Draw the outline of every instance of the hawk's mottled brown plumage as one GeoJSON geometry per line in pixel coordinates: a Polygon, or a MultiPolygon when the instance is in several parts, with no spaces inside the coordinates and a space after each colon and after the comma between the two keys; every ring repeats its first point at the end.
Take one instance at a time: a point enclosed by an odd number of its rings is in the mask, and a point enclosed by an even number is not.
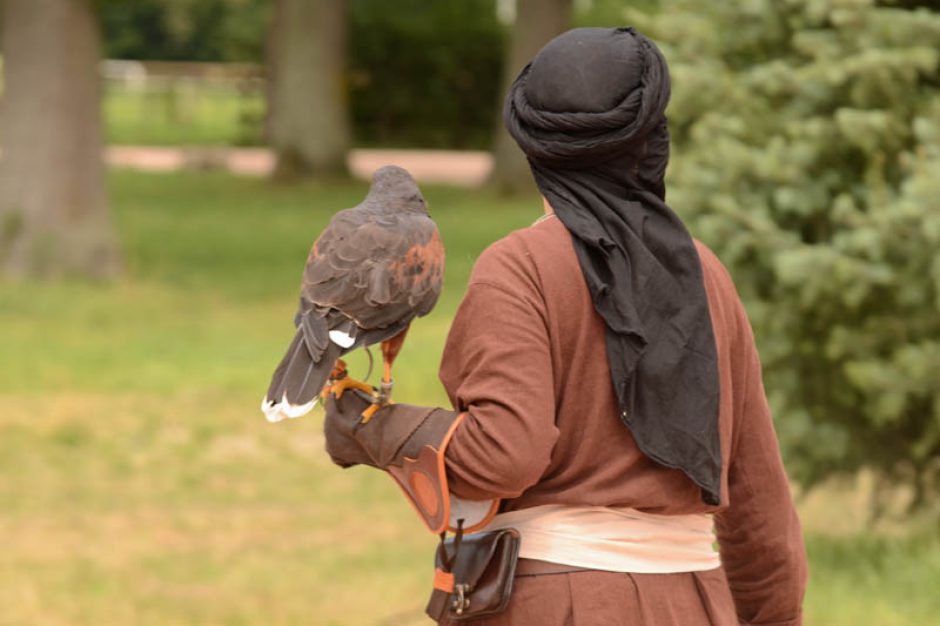
{"type": "Polygon", "coordinates": [[[338,212],[313,245],[303,274],[300,309],[295,319],[297,332],[284,358],[275,372],[262,408],[270,421],[302,415],[312,408],[338,357],[357,347],[386,341],[404,332],[415,317],[425,315],[432,309],[440,294],[444,261],[444,249],[436,226],[431,219],[418,186],[406,170],[395,166],[385,166],[375,173],[369,194],[359,206],[338,212]]]}

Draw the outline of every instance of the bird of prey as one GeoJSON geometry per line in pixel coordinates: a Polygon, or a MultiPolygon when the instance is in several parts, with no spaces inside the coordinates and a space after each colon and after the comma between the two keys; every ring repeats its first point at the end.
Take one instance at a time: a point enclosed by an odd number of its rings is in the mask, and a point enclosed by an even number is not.
{"type": "Polygon", "coordinates": [[[429,215],[424,198],[410,173],[398,166],[385,166],[374,173],[369,193],[360,205],[338,212],[312,246],[303,274],[299,309],[294,321],[297,331],[275,373],[261,408],[269,422],[306,415],[329,389],[339,396],[347,389],[357,389],[373,395],[373,402],[362,415],[366,422],[379,407],[388,403],[392,385],[391,369],[413,318],[429,313],[440,295],[445,254],[437,227],[429,215]],[[356,348],[381,342],[384,368],[381,390],[376,393],[371,385],[348,377],[341,356],[356,348]]]}

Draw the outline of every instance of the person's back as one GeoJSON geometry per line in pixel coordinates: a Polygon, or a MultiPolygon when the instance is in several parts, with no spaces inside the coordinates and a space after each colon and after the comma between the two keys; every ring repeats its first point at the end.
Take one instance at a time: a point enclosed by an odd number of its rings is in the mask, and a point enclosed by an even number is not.
{"type": "MultiPolygon", "coordinates": [[[[619,418],[604,346],[605,324],[595,310],[566,228],[551,214],[530,227],[517,231],[488,248],[476,262],[466,295],[452,327],[442,361],[441,378],[457,408],[473,407],[464,426],[456,431],[447,454],[451,490],[467,499],[503,498],[502,512],[557,505],[628,508],[664,516],[717,512],[718,539],[740,617],[751,623],[797,624],[806,574],[800,527],[794,511],[761,384],[759,364],[748,322],[727,271],[709,249],[697,241],[721,371],[720,431],[723,456],[722,503],[717,506],[703,504],[699,488],[680,471],[657,464],[642,453],[619,418]]],[[[641,591],[635,600],[649,612],[643,623],[627,605],[607,604],[623,623],[674,624],[737,623],[722,569],[708,569],[688,576],[684,584],[680,574],[587,575],[583,572],[525,578],[524,588],[545,587],[527,596],[532,606],[516,598],[509,612],[495,624],[560,623],[558,612],[578,609],[590,620],[607,623],[599,605],[573,600],[561,580],[571,576],[571,588],[629,588],[641,591]],[[710,622],[694,621],[707,606],[710,622]]]]}

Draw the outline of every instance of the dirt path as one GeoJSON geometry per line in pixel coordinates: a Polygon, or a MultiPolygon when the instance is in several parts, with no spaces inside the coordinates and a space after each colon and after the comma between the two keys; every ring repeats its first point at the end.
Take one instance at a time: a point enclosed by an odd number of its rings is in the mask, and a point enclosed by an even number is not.
{"type": "MultiPolygon", "coordinates": [[[[492,160],[489,153],[480,151],[396,150],[379,150],[353,149],[347,159],[353,176],[368,179],[375,169],[387,164],[399,165],[410,171],[420,183],[442,183],[470,187],[479,186],[486,180],[492,167],[492,160]]],[[[267,148],[188,148],[140,146],[112,146],[107,149],[107,161],[110,166],[153,171],[173,171],[183,169],[224,169],[240,175],[265,176],[271,172],[274,162],[273,153],[267,148]]]]}

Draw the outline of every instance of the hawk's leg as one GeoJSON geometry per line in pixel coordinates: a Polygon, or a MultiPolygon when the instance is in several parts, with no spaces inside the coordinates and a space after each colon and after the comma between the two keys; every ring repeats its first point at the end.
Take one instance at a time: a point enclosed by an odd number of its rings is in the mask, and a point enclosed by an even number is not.
{"type": "Polygon", "coordinates": [[[381,345],[382,349],[384,369],[381,385],[373,403],[362,413],[362,422],[367,423],[378,410],[382,407],[392,403],[391,396],[393,385],[393,380],[391,374],[392,364],[400,351],[409,327],[406,327],[403,331],[388,341],[383,341],[381,345]]]}
{"type": "Polygon", "coordinates": [[[321,393],[321,397],[326,397],[329,393],[333,393],[337,399],[341,398],[344,392],[348,389],[357,389],[374,396],[375,391],[373,387],[365,382],[354,379],[349,376],[346,367],[346,363],[341,359],[337,359],[327,383],[321,393]]]}

